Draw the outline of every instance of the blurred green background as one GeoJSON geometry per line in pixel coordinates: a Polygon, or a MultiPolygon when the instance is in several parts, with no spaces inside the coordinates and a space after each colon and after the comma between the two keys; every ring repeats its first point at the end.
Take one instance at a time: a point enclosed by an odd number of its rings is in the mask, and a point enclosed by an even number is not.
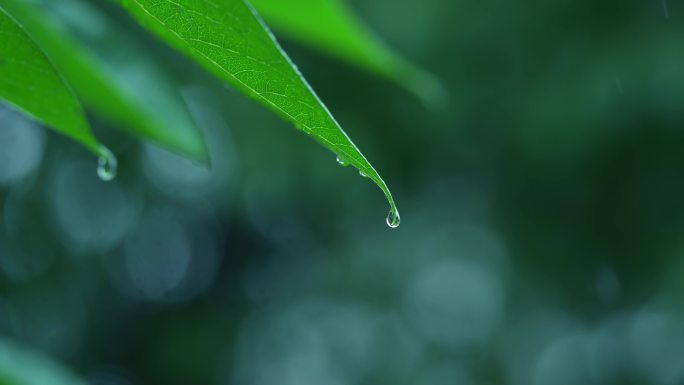
{"type": "MultiPolygon", "coordinates": [[[[256,104],[242,97],[145,33],[119,9],[105,1],[54,2],[65,25],[102,57],[117,57],[122,75],[135,79],[137,64],[172,78],[209,141],[214,166],[210,170],[119,133],[107,122],[91,117],[98,136],[117,154],[120,164],[119,178],[106,184],[96,177],[96,160],[77,145],[4,108],[0,109],[0,333],[4,339],[52,357],[93,385],[180,384],[301,385],[400,384],[684,384],[684,317],[682,305],[684,254],[684,2],[658,0],[519,2],[499,0],[352,0],[352,8],[392,47],[441,78],[450,95],[445,106],[431,109],[397,86],[285,41],[284,46],[328,107],[392,188],[404,221],[396,231],[385,227],[386,202],[375,186],[350,169],[338,167],[334,156],[256,104]],[[113,39],[102,18],[109,18],[155,60],[141,62],[130,46],[113,39]]],[[[23,364],[25,372],[41,372],[43,364],[23,364]]]]}

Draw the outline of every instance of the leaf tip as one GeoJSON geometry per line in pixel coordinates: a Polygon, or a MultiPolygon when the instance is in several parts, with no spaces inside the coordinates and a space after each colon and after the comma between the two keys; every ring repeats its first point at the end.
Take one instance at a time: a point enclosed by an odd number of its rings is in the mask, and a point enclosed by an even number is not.
{"type": "Polygon", "coordinates": [[[449,96],[447,90],[439,78],[429,72],[418,69],[412,69],[410,75],[406,76],[404,84],[407,89],[417,97],[418,97],[425,106],[432,109],[439,109],[446,105],[449,96]]]}

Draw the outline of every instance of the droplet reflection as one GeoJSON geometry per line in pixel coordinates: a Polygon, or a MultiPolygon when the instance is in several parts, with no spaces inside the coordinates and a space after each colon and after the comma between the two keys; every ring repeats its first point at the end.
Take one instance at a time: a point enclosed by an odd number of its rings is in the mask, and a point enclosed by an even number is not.
{"type": "Polygon", "coordinates": [[[117,174],[118,162],[116,158],[112,152],[106,147],[102,146],[100,149],[100,155],[98,159],[98,164],[97,173],[99,178],[103,181],[110,181],[114,179],[117,174]]]}
{"type": "Polygon", "coordinates": [[[336,159],[337,163],[341,166],[345,167],[350,165],[350,163],[344,159],[339,156],[336,159]]]}
{"type": "Polygon", "coordinates": [[[398,210],[395,208],[391,208],[386,218],[386,224],[391,228],[397,228],[400,226],[401,220],[398,210]]]}

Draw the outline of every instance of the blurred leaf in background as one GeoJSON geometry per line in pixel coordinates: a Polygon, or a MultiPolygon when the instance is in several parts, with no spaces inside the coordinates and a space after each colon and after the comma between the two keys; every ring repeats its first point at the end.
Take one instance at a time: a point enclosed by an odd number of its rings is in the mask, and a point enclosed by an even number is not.
{"type": "Polygon", "coordinates": [[[270,25],[285,36],[301,43],[307,45],[390,80],[414,93],[428,103],[440,103],[445,96],[441,84],[431,75],[405,60],[385,45],[357,18],[342,0],[296,0],[284,2],[277,0],[252,0],[251,2],[270,25]]]}
{"type": "Polygon", "coordinates": [[[24,25],[86,105],[135,135],[201,162],[209,162],[208,155],[201,132],[192,119],[177,89],[160,68],[160,63],[151,60],[125,29],[112,23],[97,7],[86,2],[67,0],[58,2],[38,0],[3,0],[0,4],[24,25]]]}
{"type": "Polygon", "coordinates": [[[84,385],[85,383],[64,367],[38,352],[32,351],[9,340],[2,338],[0,340],[0,384],[5,385],[84,385]]]}
{"type": "Polygon", "coordinates": [[[3,38],[0,48],[0,97],[21,111],[63,134],[83,144],[87,149],[98,155],[102,155],[104,150],[93,135],[80,104],[70,87],[65,83],[46,56],[19,25],[0,7],[0,33],[3,38]]]}

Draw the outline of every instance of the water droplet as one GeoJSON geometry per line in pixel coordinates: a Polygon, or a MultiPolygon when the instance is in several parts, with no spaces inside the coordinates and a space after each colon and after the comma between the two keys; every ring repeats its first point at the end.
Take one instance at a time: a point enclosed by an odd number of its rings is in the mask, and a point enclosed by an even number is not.
{"type": "Polygon", "coordinates": [[[337,160],[336,158],[338,164],[344,167],[349,166],[350,163],[346,161],[340,157],[338,155],[337,160]]]}
{"type": "Polygon", "coordinates": [[[308,133],[312,132],[311,131],[310,127],[305,124],[301,122],[296,122],[295,124],[295,128],[308,134],[308,133]]]}
{"type": "Polygon", "coordinates": [[[398,212],[395,208],[392,208],[389,212],[386,219],[386,222],[389,227],[394,229],[395,228],[399,227],[401,221],[400,216],[398,212]]]}
{"type": "Polygon", "coordinates": [[[359,174],[361,177],[368,178],[370,177],[365,173],[363,171],[359,171],[359,174]]]}
{"type": "Polygon", "coordinates": [[[110,150],[103,146],[100,150],[100,155],[98,159],[98,163],[97,174],[99,178],[103,181],[110,181],[114,179],[117,174],[117,170],[118,162],[115,156],[110,150]]]}

